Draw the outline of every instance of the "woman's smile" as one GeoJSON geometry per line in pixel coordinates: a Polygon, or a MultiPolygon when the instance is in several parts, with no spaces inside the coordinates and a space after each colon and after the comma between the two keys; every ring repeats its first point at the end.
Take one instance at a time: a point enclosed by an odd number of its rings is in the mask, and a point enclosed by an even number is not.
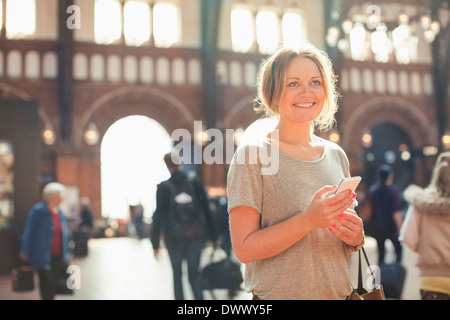
{"type": "Polygon", "coordinates": [[[304,108],[310,108],[316,105],[316,103],[301,103],[299,104],[294,104],[295,107],[304,108]]]}
{"type": "Polygon", "coordinates": [[[282,119],[299,123],[307,123],[312,121],[319,116],[323,108],[326,96],[321,73],[318,67],[314,61],[308,58],[302,57],[298,57],[291,60],[286,72],[286,83],[283,97],[281,103],[280,114],[282,119]]]}

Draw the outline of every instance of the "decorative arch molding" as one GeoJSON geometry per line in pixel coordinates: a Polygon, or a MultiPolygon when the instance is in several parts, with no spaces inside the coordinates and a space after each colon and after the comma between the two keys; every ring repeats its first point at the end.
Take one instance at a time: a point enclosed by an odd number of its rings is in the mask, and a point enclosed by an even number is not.
{"type": "Polygon", "coordinates": [[[411,138],[414,147],[419,148],[425,145],[436,143],[437,131],[428,117],[419,107],[407,100],[399,97],[393,97],[381,96],[369,99],[354,109],[343,125],[345,132],[343,135],[343,148],[349,148],[358,143],[364,129],[368,127],[373,127],[381,123],[391,122],[402,128],[411,138]]]}
{"type": "Polygon", "coordinates": [[[138,114],[148,116],[158,121],[169,133],[176,129],[181,127],[193,131],[195,118],[188,108],[181,101],[169,94],[157,88],[121,88],[107,93],[95,101],[83,115],[81,119],[74,124],[74,129],[73,133],[75,146],[79,147],[83,145],[83,134],[91,121],[96,122],[99,130],[100,137],[103,137],[107,129],[116,121],[131,114],[138,114]]]}
{"type": "MultiPolygon", "coordinates": [[[[2,91],[8,94],[8,96],[13,95],[11,96],[16,97],[21,100],[31,100],[34,98],[24,91],[7,84],[3,83],[0,83],[0,91],[2,91]]],[[[44,109],[39,106],[38,107],[38,115],[41,120],[44,124],[44,126],[48,124],[51,124],[51,121],[44,109]]],[[[1,93],[0,96],[2,96],[1,93]]],[[[53,124],[52,127],[54,127],[53,124]]]]}

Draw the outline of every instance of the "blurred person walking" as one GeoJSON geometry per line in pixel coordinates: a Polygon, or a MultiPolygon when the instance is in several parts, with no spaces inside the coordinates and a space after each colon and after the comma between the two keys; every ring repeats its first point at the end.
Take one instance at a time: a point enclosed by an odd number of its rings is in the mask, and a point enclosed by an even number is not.
{"type": "Polygon", "coordinates": [[[450,194],[450,152],[446,152],[439,155],[435,164],[430,183],[425,189],[413,184],[404,191],[404,197],[410,204],[400,234],[400,241],[419,255],[417,265],[420,271],[420,291],[422,300],[450,300],[450,194]]]}
{"type": "Polygon", "coordinates": [[[93,216],[89,198],[87,197],[82,197],[80,200],[80,222],[78,225],[76,231],[75,229],[73,233],[74,249],[73,247],[74,256],[78,257],[87,256],[88,254],[88,241],[91,236],[93,227],[93,216]]]}
{"type": "Polygon", "coordinates": [[[78,226],[79,229],[83,229],[84,230],[90,234],[92,229],[93,229],[93,216],[89,198],[87,197],[82,197],[80,200],[80,222],[78,226]]]}
{"type": "Polygon", "coordinates": [[[139,239],[141,239],[145,237],[144,223],[143,219],[144,217],[144,209],[143,204],[139,203],[135,205],[129,205],[130,214],[132,231],[131,234],[135,236],[139,239]]]}
{"type": "Polygon", "coordinates": [[[182,262],[186,259],[188,270],[188,278],[195,300],[203,300],[203,292],[199,270],[201,255],[208,238],[216,245],[217,237],[207,195],[202,182],[198,177],[192,177],[182,170],[181,159],[176,153],[169,153],[163,158],[171,175],[169,179],[160,183],[157,188],[156,199],[156,209],[153,215],[153,223],[151,235],[151,240],[155,257],[159,259],[161,238],[163,239],[169,254],[173,272],[174,295],[176,300],[184,300],[182,281],[182,262]]]}
{"type": "Polygon", "coordinates": [[[402,260],[402,247],[398,239],[398,237],[403,218],[401,190],[393,183],[394,177],[394,173],[390,165],[381,165],[378,169],[378,182],[369,187],[364,197],[361,201],[358,207],[363,207],[367,201],[371,202],[372,212],[368,221],[365,221],[366,227],[365,226],[366,234],[376,239],[378,251],[378,264],[382,265],[385,264],[385,242],[388,238],[392,243],[395,249],[396,257],[396,263],[400,264],[402,260]]]}
{"type": "Polygon", "coordinates": [[[39,277],[39,286],[42,300],[53,300],[57,289],[58,280],[62,278],[69,261],[69,233],[65,216],[60,206],[65,194],[65,186],[56,182],[51,182],[44,187],[42,193],[43,200],[32,207],[29,213],[24,233],[22,239],[20,254],[20,259],[29,262],[31,266],[37,270],[39,277]]]}

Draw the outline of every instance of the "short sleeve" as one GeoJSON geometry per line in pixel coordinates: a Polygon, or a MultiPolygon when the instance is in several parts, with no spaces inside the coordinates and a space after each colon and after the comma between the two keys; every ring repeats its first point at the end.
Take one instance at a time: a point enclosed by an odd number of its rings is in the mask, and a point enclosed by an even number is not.
{"type": "Polygon", "coordinates": [[[233,209],[239,206],[246,206],[251,207],[261,213],[262,212],[263,184],[261,171],[261,167],[259,163],[252,163],[248,161],[239,161],[239,159],[245,159],[245,153],[248,151],[245,147],[237,149],[229,168],[227,179],[227,188],[228,208],[229,212],[233,209]]]}

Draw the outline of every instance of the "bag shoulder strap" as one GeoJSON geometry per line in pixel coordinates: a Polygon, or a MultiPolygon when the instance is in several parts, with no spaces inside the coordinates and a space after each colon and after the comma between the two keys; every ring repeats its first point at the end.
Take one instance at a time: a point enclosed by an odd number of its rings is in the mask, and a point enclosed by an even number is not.
{"type": "Polygon", "coordinates": [[[361,250],[363,254],[368,267],[373,280],[374,287],[377,285],[375,280],[375,276],[370,263],[364,247],[362,247],[358,252],[359,257],[358,270],[358,286],[357,290],[358,294],[362,294],[366,292],[368,292],[364,289],[363,285],[362,276],[362,267],[361,250]]]}
{"type": "Polygon", "coordinates": [[[361,253],[361,252],[362,249],[358,251],[358,260],[359,258],[358,267],[358,280],[357,293],[360,294],[360,295],[365,293],[365,289],[363,288],[362,273],[361,253]]]}
{"type": "Polygon", "coordinates": [[[174,201],[175,193],[176,192],[175,187],[173,183],[169,178],[168,180],[162,181],[160,184],[160,186],[164,186],[167,190],[169,194],[168,208],[168,212],[164,215],[166,220],[173,216],[174,205],[174,201]]]}

